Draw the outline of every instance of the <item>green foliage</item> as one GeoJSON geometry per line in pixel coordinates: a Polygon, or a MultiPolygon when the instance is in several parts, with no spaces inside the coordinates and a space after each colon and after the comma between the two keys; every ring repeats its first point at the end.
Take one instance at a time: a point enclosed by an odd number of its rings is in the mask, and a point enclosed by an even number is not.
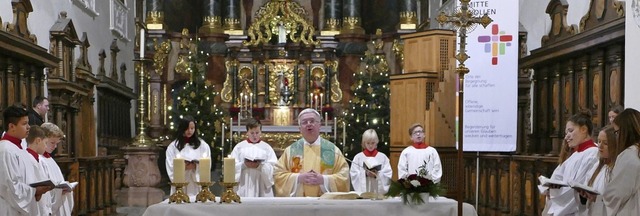
{"type": "Polygon", "coordinates": [[[361,144],[362,134],[368,129],[374,129],[379,136],[378,150],[388,155],[389,153],[389,135],[390,131],[389,126],[390,117],[389,100],[389,72],[384,53],[371,54],[368,51],[362,61],[365,65],[364,70],[354,74],[355,81],[351,88],[353,95],[348,106],[343,113],[344,119],[347,125],[347,139],[345,147],[348,158],[353,158],[356,154],[362,150],[361,144]]]}
{"type": "Polygon", "coordinates": [[[174,84],[171,94],[173,98],[173,105],[169,107],[172,115],[170,115],[171,121],[170,128],[173,135],[177,127],[175,119],[190,115],[196,120],[198,131],[196,132],[198,136],[210,145],[213,162],[217,161],[215,158],[221,159],[220,154],[222,149],[221,142],[221,133],[225,130],[220,126],[223,122],[228,125],[225,121],[226,112],[222,107],[215,104],[214,100],[218,95],[210,81],[206,80],[205,76],[208,63],[207,60],[209,55],[203,52],[190,52],[189,61],[189,67],[187,70],[191,79],[180,84],[174,84]]]}
{"type": "Polygon", "coordinates": [[[418,174],[412,174],[404,178],[399,179],[396,181],[391,181],[389,189],[385,196],[390,197],[395,197],[400,196],[405,204],[410,204],[415,205],[424,204],[425,202],[420,194],[429,193],[429,196],[436,197],[446,193],[446,191],[440,183],[435,183],[431,180],[426,178],[427,174],[426,165],[426,160],[425,164],[420,167],[418,174]]]}

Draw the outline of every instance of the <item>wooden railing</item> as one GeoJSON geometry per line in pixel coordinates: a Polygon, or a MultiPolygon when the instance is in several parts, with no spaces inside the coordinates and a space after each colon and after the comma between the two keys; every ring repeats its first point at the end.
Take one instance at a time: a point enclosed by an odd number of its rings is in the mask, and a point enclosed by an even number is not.
{"type": "Polygon", "coordinates": [[[72,158],[60,158],[56,160],[62,171],[64,176],[71,182],[76,181],[80,184],[74,189],[74,211],[73,215],[110,215],[116,213],[116,205],[114,193],[116,188],[116,179],[122,179],[117,177],[123,168],[123,163],[113,163],[118,160],[118,156],[105,156],[101,157],[87,157],[74,159],[72,158]]]}

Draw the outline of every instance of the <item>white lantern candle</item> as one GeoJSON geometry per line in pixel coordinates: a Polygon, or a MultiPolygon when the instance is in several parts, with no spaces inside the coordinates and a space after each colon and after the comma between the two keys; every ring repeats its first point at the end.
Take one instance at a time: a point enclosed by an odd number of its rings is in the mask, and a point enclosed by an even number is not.
{"type": "Polygon", "coordinates": [[[211,182],[211,174],[210,170],[211,166],[211,160],[208,155],[207,153],[203,153],[202,157],[203,158],[199,159],[198,167],[199,165],[199,172],[200,182],[211,182]]]}
{"type": "Polygon", "coordinates": [[[177,153],[176,158],[173,159],[173,182],[176,183],[182,183],[186,182],[185,179],[185,160],[180,156],[182,155],[178,154],[177,153]]]}

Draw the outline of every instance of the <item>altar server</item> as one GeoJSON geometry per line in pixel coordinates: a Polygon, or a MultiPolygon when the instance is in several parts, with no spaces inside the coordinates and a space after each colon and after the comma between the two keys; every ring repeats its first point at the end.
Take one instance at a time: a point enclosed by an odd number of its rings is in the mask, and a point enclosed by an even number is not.
{"type": "Polygon", "coordinates": [[[392,171],[389,159],[385,154],[378,152],[377,147],[379,140],[376,131],[373,129],[367,129],[362,136],[362,143],[363,151],[355,155],[351,165],[350,173],[351,181],[354,190],[360,193],[367,192],[371,192],[379,194],[384,194],[388,191],[392,175],[392,171]]]}
{"type": "MultiPolygon", "coordinates": [[[[598,164],[598,149],[591,137],[593,126],[590,113],[578,113],[569,118],[565,130],[565,139],[569,147],[573,149],[573,152],[566,161],[560,164],[554,171],[550,179],[559,180],[566,184],[573,182],[585,182],[588,176],[588,171],[598,164]]],[[[549,208],[546,214],[555,216],[572,215],[578,213],[578,202],[575,195],[575,190],[570,187],[563,187],[555,185],[548,188],[549,198],[549,208]]]]}
{"type": "Polygon", "coordinates": [[[235,179],[238,183],[237,194],[242,197],[273,197],[273,187],[274,183],[273,174],[273,168],[277,162],[277,158],[273,149],[269,144],[261,140],[261,124],[259,120],[251,118],[246,125],[247,133],[247,139],[237,144],[231,152],[231,157],[235,158],[235,179]]]}
{"type": "MultiPolygon", "coordinates": [[[[66,180],[60,168],[54,159],[51,154],[57,147],[61,140],[64,136],[64,132],[55,124],[47,122],[42,124],[41,127],[45,130],[46,136],[45,140],[46,146],[45,152],[41,156],[41,162],[45,171],[45,173],[52,182],[57,185],[66,180]]],[[[63,189],[55,189],[50,192],[51,196],[51,213],[55,216],[70,216],[74,207],[73,190],[63,189]]]]}
{"type": "Polygon", "coordinates": [[[583,184],[592,188],[601,195],[598,195],[588,191],[579,189],[575,189],[578,193],[582,200],[586,201],[580,203],[578,215],[600,216],[605,214],[605,208],[602,195],[605,190],[605,186],[610,176],[610,167],[613,163],[610,151],[617,147],[617,139],[613,127],[607,126],[600,131],[598,135],[599,160],[598,165],[593,167],[588,173],[588,177],[583,184]]]}
{"type": "MultiPolygon", "coordinates": [[[[166,162],[165,160],[167,174],[172,182],[174,181],[174,172],[173,161],[179,154],[180,157],[185,159],[185,176],[184,178],[188,184],[183,190],[188,196],[195,195],[200,191],[200,186],[196,185],[200,178],[198,170],[199,164],[198,159],[204,156],[211,156],[210,147],[206,142],[199,138],[196,121],[190,116],[184,116],[183,118],[179,119],[177,131],[175,135],[175,140],[168,145],[166,152],[166,162]]],[[[175,191],[175,187],[172,186],[171,191],[172,195],[175,191]]]]}
{"type": "Polygon", "coordinates": [[[419,124],[414,124],[409,129],[409,133],[413,144],[405,148],[401,153],[398,164],[398,178],[404,178],[412,174],[417,174],[421,166],[425,165],[426,174],[426,178],[431,180],[435,183],[439,183],[442,176],[442,167],[438,152],[432,147],[424,141],[425,135],[424,127],[419,124]]]}
{"type": "Polygon", "coordinates": [[[33,172],[33,167],[26,166],[24,159],[28,156],[31,157],[22,147],[21,140],[27,137],[30,127],[28,123],[28,115],[26,110],[22,108],[14,106],[9,106],[3,112],[3,121],[6,132],[0,141],[0,215],[5,215],[9,216],[18,215],[39,215],[37,203],[41,198],[43,194],[50,190],[48,186],[33,187],[29,186],[27,180],[34,176],[27,176],[33,172]]]}
{"type": "Polygon", "coordinates": [[[610,182],[606,186],[603,199],[606,209],[606,215],[616,215],[623,216],[640,215],[640,157],[639,153],[640,143],[640,114],[637,110],[627,108],[614,119],[612,125],[618,137],[618,147],[613,152],[617,156],[612,169],[610,182]]]}

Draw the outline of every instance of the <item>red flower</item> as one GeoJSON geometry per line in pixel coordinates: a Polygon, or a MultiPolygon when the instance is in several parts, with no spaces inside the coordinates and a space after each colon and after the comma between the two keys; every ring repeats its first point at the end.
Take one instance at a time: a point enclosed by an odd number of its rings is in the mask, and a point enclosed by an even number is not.
{"type": "Polygon", "coordinates": [[[407,179],[409,181],[418,179],[418,175],[416,174],[412,174],[408,176],[407,179]]]}

